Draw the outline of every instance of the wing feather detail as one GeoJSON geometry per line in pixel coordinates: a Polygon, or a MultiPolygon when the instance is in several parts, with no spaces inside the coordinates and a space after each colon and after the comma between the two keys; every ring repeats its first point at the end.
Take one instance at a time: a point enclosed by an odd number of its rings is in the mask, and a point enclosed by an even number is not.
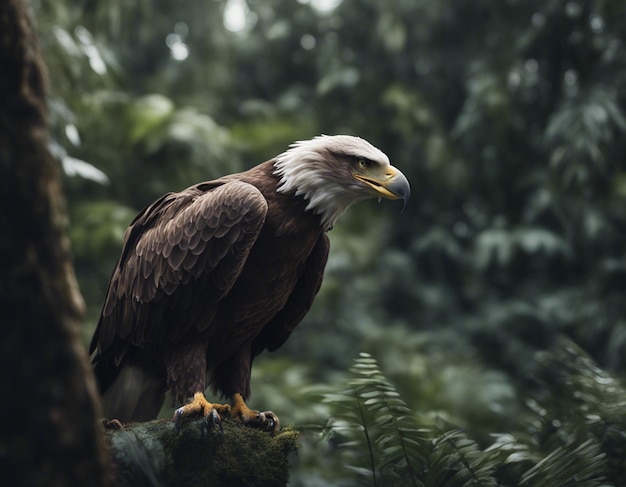
{"type": "Polygon", "coordinates": [[[261,333],[252,341],[252,352],[254,357],[264,350],[275,351],[284,343],[312,306],[313,301],[320,289],[329,252],[329,238],[324,232],[319,238],[313,250],[307,259],[305,267],[298,280],[296,285],[283,309],[267,324],[261,333]]]}
{"type": "Polygon", "coordinates": [[[217,305],[232,288],[263,225],[267,212],[267,202],[259,190],[250,184],[234,180],[220,180],[197,185],[179,193],[168,194],[144,210],[133,222],[126,233],[121,257],[112,276],[100,320],[90,350],[107,350],[116,339],[128,340],[137,346],[180,340],[192,326],[199,330],[209,330],[214,320],[217,305]]]}

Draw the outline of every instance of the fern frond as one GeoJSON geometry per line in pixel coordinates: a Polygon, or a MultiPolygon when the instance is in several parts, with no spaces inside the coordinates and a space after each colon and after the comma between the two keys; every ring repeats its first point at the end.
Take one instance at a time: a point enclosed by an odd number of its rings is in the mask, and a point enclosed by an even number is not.
{"type": "Polygon", "coordinates": [[[618,382],[601,369],[580,349],[570,341],[564,340],[557,348],[540,356],[529,387],[527,404],[533,415],[527,425],[528,431],[497,436],[493,445],[485,451],[499,456],[502,466],[500,475],[506,475],[522,486],[562,485],[567,486],[597,486],[622,485],[621,480],[625,466],[624,453],[626,446],[626,421],[623,414],[626,392],[618,382]]]}
{"type": "Polygon", "coordinates": [[[582,350],[570,340],[563,339],[555,350],[540,357],[530,388],[530,398],[527,402],[530,409],[535,412],[539,421],[535,435],[538,449],[544,451],[543,458],[522,476],[522,481],[529,485],[540,485],[541,481],[534,483],[535,479],[559,478],[562,485],[609,485],[613,482],[617,485],[623,481],[626,449],[626,388],[603,370],[582,350]]]}
{"type": "Polygon", "coordinates": [[[350,466],[351,470],[371,479],[372,485],[393,485],[427,487],[497,486],[494,474],[497,464],[497,457],[485,453],[461,431],[445,431],[441,429],[422,428],[391,382],[381,372],[375,359],[368,354],[361,353],[351,370],[355,377],[348,384],[348,389],[332,394],[325,395],[324,400],[342,408],[345,412],[335,424],[335,431],[349,440],[342,444],[354,449],[359,445],[362,453],[361,462],[350,466]]]}
{"type": "MultiPolygon", "coordinates": [[[[374,486],[395,484],[422,487],[420,476],[425,467],[424,452],[428,447],[417,424],[411,416],[409,409],[393,385],[387,380],[378,367],[377,361],[368,354],[361,353],[351,370],[355,377],[349,381],[347,389],[339,393],[325,395],[324,402],[331,402],[344,408],[345,413],[355,420],[357,427],[346,428],[340,424],[336,431],[349,437],[353,441],[361,439],[363,448],[367,455],[367,462],[352,466],[353,471],[371,477],[374,486]]],[[[343,414],[341,419],[349,421],[343,414]]]]}
{"type": "Polygon", "coordinates": [[[361,353],[352,371],[356,374],[361,376],[350,382],[360,400],[372,418],[370,427],[373,431],[378,452],[377,466],[384,476],[405,481],[407,485],[421,486],[420,476],[425,468],[424,456],[419,449],[425,447],[424,439],[420,434],[419,427],[410,415],[410,410],[390,381],[382,374],[375,359],[368,354],[361,353]]]}
{"type": "Polygon", "coordinates": [[[495,487],[499,485],[494,475],[499,461],[497,456],[482,451],[476,443],[469,439],[461,430],[444,431],[439,428],[432,431],[435,436],[432,442],[432,453],[429,459],[428,481],[426,485],[434,487],[446,486],[463,487],[478,486],[495,487]]]}
{"type": "Polygon", "coordinates": [[[520,485],[535,485],[539,486],[546,485],[553,485],[577,487],[592,487],[607,486],[606,479],[603,473],[606,472],[606,455],[600,451],[599,445],[591,439],[573,448],[559,447],[546,456],[524,474],[521,479],[520,485]]]}

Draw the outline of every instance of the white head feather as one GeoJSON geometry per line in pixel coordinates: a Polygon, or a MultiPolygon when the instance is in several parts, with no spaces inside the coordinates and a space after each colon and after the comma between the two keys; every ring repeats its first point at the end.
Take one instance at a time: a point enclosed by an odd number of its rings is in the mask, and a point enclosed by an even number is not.
{"type": "Polygon", "coordinates": [[[322,135],[309,140],[295,142],[289,149],[276,157],[274,173],[281,178],[277,191],[283,193],[292,193],[305,198],[308,202],[306,209],[321,215],[322,224],[328,231],[351,204],[373,196],[364,191],[362,183],[345,173],[337,173],[338,167],[328,164],[329,157],[341,158],[343,156],[368,159],[389,166],[389,159],[384,153],[363,139],[356,137],[344,135],[330,136],[322,135]]]}

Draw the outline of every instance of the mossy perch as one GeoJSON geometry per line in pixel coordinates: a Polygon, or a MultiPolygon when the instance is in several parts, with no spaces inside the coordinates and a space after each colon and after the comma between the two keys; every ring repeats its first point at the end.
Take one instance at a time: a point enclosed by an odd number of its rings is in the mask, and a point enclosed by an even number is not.
{"type": "Polygon", "coordinates": [[[185,424],[180,434],[176,434],[172,420],[158,420],[150,422],[129,424],[122,429],[106,428],[105,436],[111,455],[115,477],[118,485],[131,487],[204,486],[218,487],[223,486],[286,486],[288,478],[288,455],[297,450],[298,431],[288,427],[275,434],[240,425],[226,418],[223,422],[223,432],[217,427],[208,428],[203,420],[195,420],[185,424]]]}

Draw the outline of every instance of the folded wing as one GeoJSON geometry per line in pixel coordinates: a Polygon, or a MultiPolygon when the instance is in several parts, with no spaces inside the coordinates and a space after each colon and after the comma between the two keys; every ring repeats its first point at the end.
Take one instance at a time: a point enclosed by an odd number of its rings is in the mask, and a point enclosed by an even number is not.
{"type": "Polygon", "coordinates": [[[121,257],[113,273],[100,319],[91,344],[90,352],[97,351],[94,363],[102,353],[113,353],[118,365],[129,344],[142,347],[183,340],[190,330],[211,332],[218,303],[227,295],[241,272],[251,249],[264,223],[267,212],[267,202],[259,190],[250,184],[232,180],[217,181],[199,184],[180,193],[167,194],[140,213],[127,230],[121,257]]]}

